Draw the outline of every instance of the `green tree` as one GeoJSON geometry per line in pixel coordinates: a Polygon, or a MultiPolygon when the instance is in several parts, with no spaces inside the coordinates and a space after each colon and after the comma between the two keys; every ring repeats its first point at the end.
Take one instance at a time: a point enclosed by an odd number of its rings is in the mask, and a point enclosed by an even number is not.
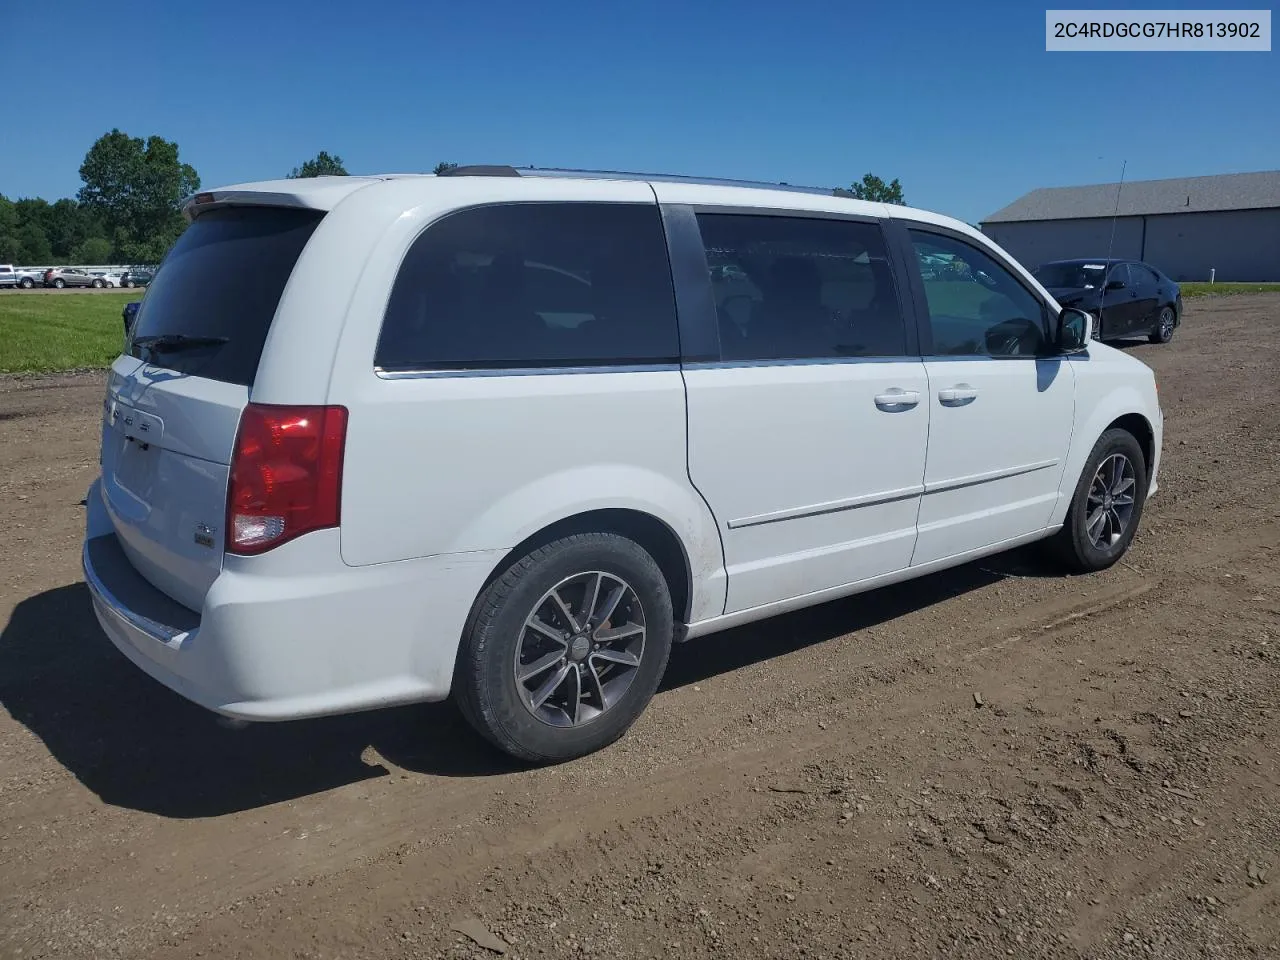
{"type": "Polygon", "coordinates": [[[439,162],[434,168],[432,172],[438,176],[449,173],[452,171],[457,169],[459,165],[457,163],[447,162],[439,162]]]}
{"type": "Polygon", "coordinates": [[[92,237],[101,237],[103,233],[101,224],[91,210],[78,204],[75,200],[63,198],[48,206],[43,218],[43,226],[49,238],[55,259],[80,260],[73,252],[92,237]]]}
{"type": "Polygon", "coordinates": [[[19,261],[18,253],[19,245],[18,237],[19,221],[15,204],[6,197],[0,194],[0,262],[11,263],[19,261]]]}
{"type": "Polygon", "coordinates": [[[32,224],[39,227],[44,234],[48,237],[51,218],[50,214],[51,206],[47,201],[41,198],[23,198],[15,201],[14,205],[20,227],[32,224]]]}
{"type": "Polygon", "coordinates": [[[70,251],[69,260],[74,263],[85,264],[100,264],[109,262],[112,258],[113,250],[113,243],[104,236],[95,236],[87,238],[70,251]]]}
{"type": "Polygon", "coordinates": [[[84,184],[78,195],[79,202],[89,213],[101,216],[101,235],[116,237],[117,256],[123,252],[120,248],[143,248],[163,254],[186,226],[179,210],[182,200],[199,189],[200,180],[193,167],[180,161],[178,144],[153,135],[144,141],[114,129],[98,139],[89,150],[79,171],[84,184]]]}
{"type": "Polygon", "coordinates": [[[289,178],[309,178],[323,176],[347,176],[348,172],[339,156],[329,154],[325,151],[320,151],[314,158],[306,161],[299,167],[295,167],[289,175],[289,178]]]}
{"type": "Polygon", "coordinates": [[[28,222],[20,227],[17,234],[17,248],[14,260],[21,265],[46,265],[53,262],[53,252],[47,236],[41,226],[34,222],[28,222]]]}
{"type": "Polygon", "coordinates": [[[866,173],[860,182],[855,182],[848,188],[835,188],[833,195],[838,196],[894,204],[905,205],[905,200],[900,182],[897,178],[886,184],[883,179],[871,173],[866,173]]]}

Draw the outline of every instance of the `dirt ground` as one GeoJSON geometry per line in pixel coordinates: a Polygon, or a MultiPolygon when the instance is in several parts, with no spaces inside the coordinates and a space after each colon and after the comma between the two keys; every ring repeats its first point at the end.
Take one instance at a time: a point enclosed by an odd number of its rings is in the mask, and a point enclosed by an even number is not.
{"type": "Polygon", "coordinates": [[[495,957],[456,926],[516,957],[1239,957],[1280,952],[1280,411],[1280,296],[1194,300],[1172,345],[1128,348],[1157,369],[1168,423],[1161,487],[1128,560],[1100,576],[1061,578],[1027,550],[677,648],[663,689],[631,734],[610,750],[554,769],[517,770],[470,733],[451,705],[406,708],[331,720],[230,729],[134,670],[97,631],[78,567],[83,494],[95,471],[101,377],[0,380],[0,958],[495,957]]]}

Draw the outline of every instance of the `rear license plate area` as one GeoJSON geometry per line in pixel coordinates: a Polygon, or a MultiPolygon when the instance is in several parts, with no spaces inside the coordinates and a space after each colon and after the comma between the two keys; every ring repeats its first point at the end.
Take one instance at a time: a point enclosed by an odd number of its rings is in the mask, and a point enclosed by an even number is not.
{"type": "Polygon", "coordinates": [[[150,502],[152,490],[155,479],[159,449],[123,435],[118,435],[116,441],[118,445],[116,458],[115,480],[119,487],[145,502],[150,502]]]}

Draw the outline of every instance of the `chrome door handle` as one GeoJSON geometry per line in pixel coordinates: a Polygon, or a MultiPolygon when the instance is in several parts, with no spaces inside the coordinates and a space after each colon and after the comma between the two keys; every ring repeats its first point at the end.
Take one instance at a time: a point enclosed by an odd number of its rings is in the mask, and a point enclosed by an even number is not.
{"type": "Polygon", "coordinates": [[[919,404],[920,396],[918,391],[905,391],[898,388],[893,388],[885,393],[875,396],[874,401],[878,408],[887,412],[894,412],[912,408],[919,404]]]}
{"type": "Polygon", "coordinates": [[[978,394],[977,390],[966,384],[959,384],[952,388],[940,390],[938,396],[941,403],[948,406],[963,406],[975,400],[978,394]]]}

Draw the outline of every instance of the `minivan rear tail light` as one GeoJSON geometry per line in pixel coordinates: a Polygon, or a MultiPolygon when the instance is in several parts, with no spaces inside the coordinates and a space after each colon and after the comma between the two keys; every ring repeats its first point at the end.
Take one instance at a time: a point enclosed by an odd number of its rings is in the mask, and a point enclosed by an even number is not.
{"type": "Polygon", "coordinates": [[[226,552],[244,555],[259,554],[310,531],[338,526],[340,518],[341,480],[348,410],[341,406],[288,406],[250,403],[242,413],[231,460],[227,499],[226,552]]]}

